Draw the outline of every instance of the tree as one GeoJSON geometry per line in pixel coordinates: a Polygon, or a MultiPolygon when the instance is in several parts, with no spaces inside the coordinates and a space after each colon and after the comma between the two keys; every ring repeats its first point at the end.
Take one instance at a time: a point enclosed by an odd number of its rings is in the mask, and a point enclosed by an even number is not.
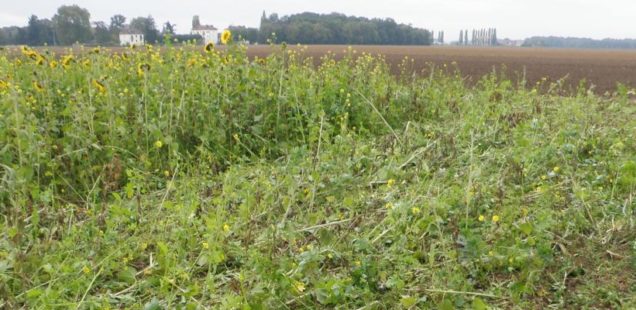
{"type": "Polygon", "coordinates": [[[468,45],[468,30],[466,29],[464,33],[464,45],[468,45]]]}
{"type": "Polygon", "coordinates": [[[120,14],[116,14],[110,18],[110,22],[109,29],[112,31],[120,31],[125,25],[126,21],[126,17],[120,14]]]}
{"type": "Polygon", "coordinates": [[[47,45],[53,45],[55,42],[55,37],[54,28],[50,20],[45,19],[40,21],[37,16],[33,15],[29,18],[28,24],[24,32],[26,44],[34,46],[47,45]]]}
{"type": "Polygon", "coordinates": [[[118,42],[121,31],[125,26],[126,21],[126,17],[120,14],[116,14],[110,18],[110,22],[109,29],[111,37],[112,42],[118,42]]]}
{"type": "Polygon", "coordinates": [[[145,41],[148,43],[156,43],[159,37],[159,32],[157,29],[154,18],[151,16],[146,17],[138,17],[131,20],[130,27],[134,30],[136,30],[144,34],[145,41]]]}
{"type": "Polygon", "coordinates": [[[463,45],[464,40],[463,35],[464,37],[464,31],[462,30],[460,30],[459,41],[459,45],[463,45]]]}
{"type": "Polygon", "coordinates": [[[231,26],[228,28],[231,32],[233,37],[233,41],[238,42],[244,40],[251,43],[256,43],[259,39],[259,30],[255,28],[248,28],[244,26],[231,26]]]}
{"type": "Polygon", "coordinates": [[[109,45],[113,43],[114,42],[114,38],[111,33],[109,29],[104,22],[100,21],[94,23],[94,37],[95,43],[99,44],[100,45],[109,45]]]}
{"type": "Polygon", "coordinates": [[[164,36],[167,35],[175,35],[175,24],[171,24],[168,20],[163,26],[162,33],[164,36]]]}
{"type": "Polygon", "coordinates": [[[92,38],[92,32],[90,20],[90,14],[87,10],[76,5],[69,6],[60,6],[53,18],[53,23],[55,27],[55,32],[59,43],[63,45],[70,45],[77,42],[82,43],[90,42],[92,38]]]}

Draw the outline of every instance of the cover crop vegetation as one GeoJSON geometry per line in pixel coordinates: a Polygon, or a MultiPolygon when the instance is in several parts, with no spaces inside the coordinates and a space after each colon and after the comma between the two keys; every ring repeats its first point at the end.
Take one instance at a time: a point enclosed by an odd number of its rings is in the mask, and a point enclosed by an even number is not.
{"type": "Polygon", "coordinates": [[[399,76],[392,75],[384,59],[352,51],[339,62],[326,55],[318,68],[300,52],[282,48],[266,58],[248,59],[242,46],[234,45],[222,53],[212,46],[199,50],[186,47],[158,50],[150,46],[113,53],[102,49],[69,50],[62,55],[25,48],[15,57],[4,51],[0,59],[0,308],[215,308],[236,309],[334,308],[349,309],[422,308],[636,308],[636,202],[636,106],[623,86],[611,97],[600,97],[585,89],[570,97],[558,96],[558,85],[516,85],[494,72],[470,88],[454,70],[442,66],[426,77],[415,74],[406,58],[399,76]]]}

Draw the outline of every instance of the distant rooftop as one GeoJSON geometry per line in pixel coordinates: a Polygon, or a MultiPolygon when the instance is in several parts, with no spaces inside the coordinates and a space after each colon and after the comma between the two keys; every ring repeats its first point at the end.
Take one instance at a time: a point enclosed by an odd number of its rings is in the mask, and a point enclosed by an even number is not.
{"type": "Polygon", "coordinates": [[[124,27],[120,32],[120,34],[129,35],[140,35],[144,33],[140,31],[128,27],[124,27]]]}
{"type": "Polygon", "coordinates": [[[201,25],[197,26],[196,26],[191,30],[218,30],[218,29],[211,25],[201,25]]]}

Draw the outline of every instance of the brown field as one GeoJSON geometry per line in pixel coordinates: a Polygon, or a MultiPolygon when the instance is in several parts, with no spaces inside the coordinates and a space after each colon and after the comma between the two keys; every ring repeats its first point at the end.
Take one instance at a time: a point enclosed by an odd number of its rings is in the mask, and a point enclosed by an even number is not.
{"type": "MultiPolygon", "coordinates": [[[[564,91],[569,91],[577,88],[581,80],[587,80],[586,88],[593,85],[595,93],[615,92],[618,82],[631,87],[636,87],[636,51],[620,50],[551,49],[539,48],[518,48],[496,47],[485,48],[473,47],[441,47],[403,46],[351,46],[359,54],[366,52],[374,55],[383,54],[394,72],[399,73],[398,66],[406,56],[414,60],[413,70],[426,75],[432,65],[441,66],[445,64],[451,68],[456,65],[469,83],[473,83],[485,75],[491,73],[495,70],[499,73],[503,72],[515,82],[524,76],[528,85],[532,85],[544,79],[549,83],[564,78],[564,91]]],[[[340,58],[348,50],[346,45],[312,45],[306,47],[305,56],[314,58],[314,63],[319,64],[319,58],[329,52],[334,53],[336,58],[340,58]]],[[[279,47],[253,45],[248,47],[248,55],[263,57],[279,49],[279,47]]],[[[52,48],[58,52],[65,52],[66,48],[52,48]]],[[[113,48],[112,51],[119,51],[123,48],[113,48]]],[[[289,48],[298,49],[297,45],[289,48]]]]}
{"type": "MultiPolygon", "coordinates": [[[[584,79],[588,82],[587,86],[594,85],[596,93],[614,92],[618,82],[631,87],[636,87],[636,51],[616,50],[549,49],[531,48],[507,48],[503,47],[489,48],[463,47],[424,47],[402,46],[352,46],[359,53],[383,54],[391,65],[394,72],[398,72],[398,66],[406,56],[414,59],[414,69],[424,74],[429,70],[432,63],[438,66],[445,64],[450,65],[455,62],[460,71],[468,80],[473,82],[496,69],[499,73],[503,71],[509,78],[516,80],[524,75],[529,86],[545,78],[549,82],[564,78],[566,91],[578,87],[580,81],[584,79]]],[[[305,55],[318,58],[330,51],[340,56],[345,52],[347,46],[321,45],[308,46],[305,55]]],[[[250,56],[264,56],[272,52],[272,48],[268,46],[252,46],[247,49],[250,56]]]]}

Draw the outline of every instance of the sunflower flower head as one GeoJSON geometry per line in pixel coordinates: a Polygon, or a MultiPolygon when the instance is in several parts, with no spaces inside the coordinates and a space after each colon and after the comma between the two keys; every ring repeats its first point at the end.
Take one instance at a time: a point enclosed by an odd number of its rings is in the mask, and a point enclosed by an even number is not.
{"type": "Polygon", "coordinates": [[[205,45],[204,49],[206,53],[212,53],[214,50],[214,44],[211,42],[205,45]]]}
{"type": "Polygon", "coordinates": [[[33,87],[36,91],[41,92],[45,89],[44,88],[39,82],[35,81],[33,81],[33,87]]]}
{"type": "Polygon", "coordinates": [[[151,67],[149,64],[145,63],[141,64],[139,64],[137,70],[139,76],[141,76],[145,75],[146,72],[150,71],[151,67]]]}
{"type": "Polygon", "coordinates": [[[99,93],[103,94],[106,92],[106,88],[104,84],[101,82],[95,79],[93,79],[92,82],[92,84],[99,93]]]}
{"type": "Polygon", "coordinates": [[[73,55],[65,55],[62,60],[62,64],[64,68],[68,68],[74,61],[74,59],[73,55]]]}
{"type": "Polygon", "coordinates": [[[231,31],[226,29],[227,30],[224,30],[221,36],[221,43],[223,44],[227,44],[231,42],[232,36],[231,31]]]}

